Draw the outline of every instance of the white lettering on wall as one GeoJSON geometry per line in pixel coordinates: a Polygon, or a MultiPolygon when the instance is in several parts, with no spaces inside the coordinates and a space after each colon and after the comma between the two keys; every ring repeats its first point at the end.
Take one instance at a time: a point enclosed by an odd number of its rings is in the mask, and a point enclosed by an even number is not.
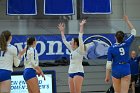
{"type": "Polygon", "coordinates": [[[62,42],[60,41],[47,41],[48,45],[49,43],[48,49],[49,49],[48,53],[45,54],[47,55],[61,54],[60,55],[64,54],[62,51],[62,42]],[[57,49],[56,47],[57,50],[55,54],[54,50],[54,45],[57,44],[57,49]]]}

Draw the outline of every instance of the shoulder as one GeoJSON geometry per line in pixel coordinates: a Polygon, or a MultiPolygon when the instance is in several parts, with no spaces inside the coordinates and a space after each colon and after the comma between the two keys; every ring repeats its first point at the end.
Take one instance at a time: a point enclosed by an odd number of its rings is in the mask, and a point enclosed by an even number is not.
{"type": "Polygon", "coordinates": [[[8,51],[13,52],[17,52],[17,48],[13,45],[9,44],[7,47],[8,51]]]}
{"type": "Polygon", "coordinates": [[[17,49],[14,45],[8,44],[8,46],[7,47],[11,49],[17,49]]]}
{"type": "Polygon", "coordinates": [[[135,37],[134,35],[130,34],[127,39],[128,40],[135,37]]]}
{"type": "Polygon", "coordinates": [[[33,48],[29,48],[27,51],[28,54],[30,54],[34,53],[34,49],[33,48]]]}

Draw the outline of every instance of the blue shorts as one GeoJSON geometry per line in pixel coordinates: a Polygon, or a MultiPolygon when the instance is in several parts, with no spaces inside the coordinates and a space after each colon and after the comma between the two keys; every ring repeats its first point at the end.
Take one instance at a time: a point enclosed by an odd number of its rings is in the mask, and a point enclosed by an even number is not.
{"type": "Polygon", "coordinates": [[[23,77],[25,81],[28,81],[30,79],[34,78],[35,76],[36,78],[36,71],[32,68],[27,68],[24,70],[23,77]]]}
{"type": "Polygon", "coordinates": [[[11,80],[11,75],[12,71],[8,70],[0,69],[0,82],[6,81],[7,80],[11,80]]]}
{"type": "Polygon", "coordinates": [[[131,75],[130,66],[130,64],[118,64],[120,65],[112,66],[112,76],[117,79],[120,79],[126,76],[131,75]]]}
{"type": "Polygon", "coordinates": [[[74,76],[80,76],[84,78],[84,73],[82,72],[78,72],[76,73],[69,73],[69,77],[74,78],[74,76]]]}

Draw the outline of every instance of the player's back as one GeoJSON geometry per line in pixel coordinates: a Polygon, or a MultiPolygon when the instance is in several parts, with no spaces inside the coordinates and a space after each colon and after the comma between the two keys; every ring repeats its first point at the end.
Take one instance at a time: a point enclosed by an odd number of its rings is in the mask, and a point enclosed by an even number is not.
{"type": "Polygon", "coordinates": [[[129,52],[130,46],[134,39],[134,35],[131,34],[126,40],[121,43],[116,43],[111,46],[111,48],[110,46],[108,51],[109,53],[109,60],[111,58],[113,62],[112,65],[112,66],[118,64],[124,64],[128,63],[129,59],[129,52]]]}
{"type": "Polygon", "coordinates": [[[113,63],[114,64],[118,64],[123,63],[121,62],[127,63],[129,59],[129,49],[130,45],[129,47],[124,41],[124,43],[118,44],[114,44],[112,47],[113,63]]]}
{"type": "Polygon", "coordinates": [[[34,66],[38,66],[39,64],[38,54],[36,49],[32,47],[30,47],[27,51],[27,52],[24,56],[24,64],[25,68],[34,68],[34,66]]]}
{"type": "Polygon", "coordinates": [[[10,44],[8,44],[7,49],[7,50],[5,53],[4,51],[0,51],[0,69],[4,69],[13,71],[13,68],[14,56],[17,56],[17,48],[14,46],[10,44]]]}

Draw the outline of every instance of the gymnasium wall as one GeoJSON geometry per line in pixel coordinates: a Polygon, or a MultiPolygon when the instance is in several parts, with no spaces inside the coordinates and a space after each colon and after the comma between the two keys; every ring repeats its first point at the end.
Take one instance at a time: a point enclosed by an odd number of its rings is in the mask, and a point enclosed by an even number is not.
{"type": "MultiPolygon", "coordinates": [[[[61,16],[44,16],[43,13],[43,8],[42,3],[43,5],[43,0],[36,0],[39,4],[38,9],[38,15],[36,16],[10,16],[6,15],[6,0],[0,0],[0,32],[4,30],[8,30],[12,31],[12,33],[17,35],[36,34],[59,34],[59,32],[57,29],[57,24],[65,17],[61,16]]],[[[66,24],[66,33],[69,34],[74,34],[78,33],[79,27],[78,28],[79,22],[79,20],[83,18],[81,17],[86,17],[88,16],[88,21],[85,27],[85,32],[86,34],[95,33],[114,33],[118,30],[122,30],[127,33],[129,33],[129,31],[126,26],[122,19],[123,15],[123,0],[112,0],[112,6],[113,12],[111,15],[82,15],[80,10],[81,0],[73,0],[75,1],[75,5],[80,9],[76,11],[78,15],[71,16],[67,16],[73,20],[63,20],[66,24]]],[[[85,91],[82,93],[97,93],[94,91],[106,91],[110,85],[110,84],[111,83],[107,84],[104,82],[105,72],[105,64],[106,60],[94,60],[90,61],[91,66],[85,66],[85,78],[83,86],[82,91],[85,91]]],[[[124,6],[126,10],[126,14],[127,14],[137,30],[137,36],[139,36],[140,36],[140,12],[137,10],[140,9],[140,0],[126,0],[126,6],[124,6]]],[[[57,89],[58,93],[68,93],[69,89],[68,91],[67,74],[68,66],[59,66],[55,67],[51,67],[43,68],[44,69],[53,70],[55,69],[57,73],[56,72],[57,80],[57,89]]],[[[136,49],[138,52],[138,50],[137,46],[140,45],[139,40],[140,38],[138,37],[132,45],[132,49],[136,49]]],[[[18,68],[14,70],[23,70],[23,68],[18,68]]]]}
{"type": "MultiPolygon", "coordinates": [[[[115,33],[117,29],[118,30],[122,30],[127,33],[130,31],[128,29],[127,31],[127,27],[125,24],[122,20],[123,13],[123,9],[125,9],[126,13],[129,17],[138,31],[137,37],[138,36],[140,36],[140,31],[139,33],[140,28],[139,23],[140,25],[140,12],[136,11],[140,8],[140,0],[126,0],[125,6],[123,6],[123,1],[125,0],[112,0],[112,5],[113,13],[110,15],[82,15],[81,12],[81,0],[74,0],[75,2],[75,6],[79,7],[78,8],[76,12],[77,15],[72,16],[68,16],[68,17],[73,20],[64,20],[66,24],[66,33],[72,34],[74,33],[78,33],[79,28],[78,27],[79,23],[79,19],[82,19],[82,17],[88,17],[88,22],[85,28],[85,32],[86,34],[95,33],[115,33]]],[[[8,29],[8,30],[12,31],[13,34],[17,34],[21,35],[28,34],[59,34],[59,33],[56,26],[60,21],[61,20],[65,19],[64,16],[44,16],[43,13],[43,8],[42,3],[43,5],[43,0],[37,0],[38,4],[38,15],[36,16],[10,16],[6,15],[6,0],[0,0],[0,26],[1,30],[0,31],[8,29]]]]}

